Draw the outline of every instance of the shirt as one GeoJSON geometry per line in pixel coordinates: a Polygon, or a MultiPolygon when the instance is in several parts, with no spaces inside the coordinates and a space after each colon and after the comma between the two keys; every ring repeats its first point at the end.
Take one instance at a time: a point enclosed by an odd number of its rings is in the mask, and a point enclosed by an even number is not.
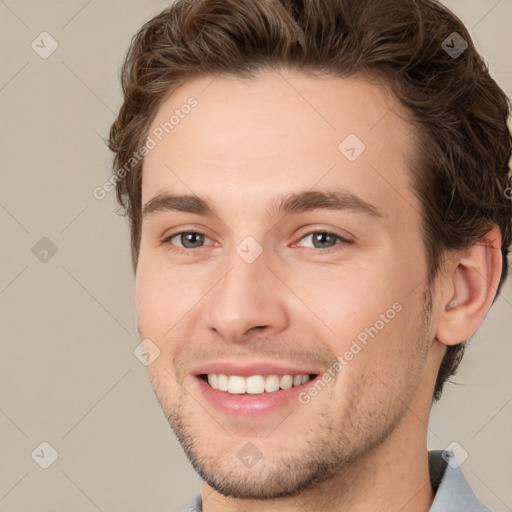
{"type": "MultiPolygon", "coordinates": [[[[435,493],[435,497],[429,512],[492,512],[481,504],[475,496],[470,487],[462,472],[455,456],[452,451],[434,450],[428,453],[429,472],[432,485],[435,493]]],[[[202,504],[201,495],[197,495],[182,512],[202,512],[202,504]]]]}

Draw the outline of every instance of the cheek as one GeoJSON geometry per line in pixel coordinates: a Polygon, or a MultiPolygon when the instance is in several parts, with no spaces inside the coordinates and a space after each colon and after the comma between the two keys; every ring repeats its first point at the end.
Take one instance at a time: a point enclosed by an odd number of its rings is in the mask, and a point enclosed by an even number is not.
{"type": "MultiPolygon", "coordinates": [[[[330,325],[337,335],[344,337],[356,335],[359,331],[373,324],[379,320],[381,314],[386,314],[396,301],[400,301],[403,295],[399,287],[392,277],[383,281],[383,270],[371,268],[349,268],[345,266],[327,275],[317,275],[312,286],[311,279],[296,281],[297,289],[303,290],[308,304],[320,318],[330,325]]],[[[392,309],[387,316],[394,318],[396,311],[392,309]]]]}
{"type": "Polygon", "coordinates": [[[328,325],[332,335],[324,337],[332,351],[343,358],[342,365],[348,365],[352,368],[363,368],[368,364],[380,366],[393,363],[394,358],[400,357],[401,351],[415,349],[410,345],[416,341],[421,320],[422,304],[421,292],[423,288],[414,283],[415,289],[412,284],[413,279],[389,273],[383,277],[383,271],[381,267],[374,275],[370,271],[354,273],[348,272],[342,276],[330,278],[328,288],[314,288],[308,297],[308,304],[323,322],[328,325]]]}
{"type": "Polygon", "coordinates": [[[209,288],[208,281],[199,277],[195,277],[176,268],[165,268],[150,264],[142,263],[138,269],[135,282],[135,294],[134,299],[138,325],[143,336],[151,339],[167,350],[167,346],[172,345],[171,341],[182,336],[185,329],[190,329],[190,322],[197,314],[201,298],[205,296],[209,288]]]}
{"type": "Polygon", "coordinates": [[[158,344],[160,349],[162,349],[161,344],[162,339],[165,334],[172,326],[173,316],[177,313],[176,300],[176,294],[175,290],[167,285],[160,272],[152,270],[151,266],[140,262],[137,271],[135,282],[135,289],[134,296],[135,308],[140,335],[153,341],[158,344]]]}
{"type": "Polygon", "coordinates": [[[418,308],[404,306],[388,323],[373,322],[363,329],[344,346],[340,361],[342,368],[338,385],[340,392],[349,393],[349,397],[354,397],[354,392],[345,391],[359,388],[359,396],[353,399],[363,399],[360,410],[373,411],[384,411],[387,407],[390,410],[402,407],[403,402],[409,402],[420,381],[427,354],[426,333],[417,318],[418,308]]]}
{"type": "Polygon", "coordinates": [[[179,344],[177,341],[183,334],[179,320],[185,313],[182,309],[180,298],[184,294],[179,294],[174,287],[169,286],[158,271],[152,271],[150,266],[139,265],[135,285],[135,306],[138,328],[141,339],[150,339],[152,343],[158,347],[159,355],[147,368],[152,384],[161,400],[168,400],[167,396],[175,396],[175,369],[173,364],[179,344]]]}
{"type": "Polygon", "coordinates": [[[154,276],[149,272],[147,272],[143,263],[139,260],[135,282],[134,299],[138,325],[140,330],[142,330],[145,337],[149,337],[149,330],[153,329],[155,318],[161,317],[159,310],[161,306],[160,301],[155,299],[157,291],[155,288],[154,276]]]}

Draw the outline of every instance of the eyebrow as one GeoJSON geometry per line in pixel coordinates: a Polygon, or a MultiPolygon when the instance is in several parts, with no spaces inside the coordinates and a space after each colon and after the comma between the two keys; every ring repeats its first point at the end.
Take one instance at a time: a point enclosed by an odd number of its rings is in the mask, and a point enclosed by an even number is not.
{"type": "MultiPolygon", "coordinates": [[[[312,190],[291,193],[274,197],[267,212],[271,217],[295,214],[321,209],[341,211],[345,210],[363,214],[373,217],[384,217],[378,208],[352,192],[343,189],[339,189],[334,191],[312,190]]],[[[217,216],[209,200],[194,194],[182,194],[178,195],[163,193],[155,196],[144,205],[142,212],[143,219],[158,212],[177,211],[207,216],[217,216]]]]}

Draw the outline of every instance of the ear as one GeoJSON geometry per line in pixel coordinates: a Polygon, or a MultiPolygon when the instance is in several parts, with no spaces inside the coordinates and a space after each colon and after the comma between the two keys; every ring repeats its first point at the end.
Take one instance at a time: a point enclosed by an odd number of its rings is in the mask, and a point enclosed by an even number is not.
{"type": "Polygon", "coordinates": [[[502,271],[501,234],[498,226],[494,225],[493,229],[488,232],[483,239],[465,250],[456,252],[452,258],[447,258],[444,272],[440,278],[441,282],[439,287],[441,299],[436,337],[438,341],[445,345],[455,345],[470,338],[476,331],[483,321],[495,297],[502,271]]]}

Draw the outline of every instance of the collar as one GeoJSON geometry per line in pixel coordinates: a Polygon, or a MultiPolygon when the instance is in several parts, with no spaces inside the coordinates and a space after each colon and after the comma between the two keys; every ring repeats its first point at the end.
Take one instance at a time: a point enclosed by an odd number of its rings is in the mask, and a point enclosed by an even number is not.
{"type": "Polygon", "coordinates": [[[430,476],[433,488],[436,492],[435,497],[429,512],[490,512],[490,510],[482,505],[475,496],[463,474],[459,464],[453,452],[448,450],[437,450],[433,451],[429,451],[428,457],[430,476]]]}

